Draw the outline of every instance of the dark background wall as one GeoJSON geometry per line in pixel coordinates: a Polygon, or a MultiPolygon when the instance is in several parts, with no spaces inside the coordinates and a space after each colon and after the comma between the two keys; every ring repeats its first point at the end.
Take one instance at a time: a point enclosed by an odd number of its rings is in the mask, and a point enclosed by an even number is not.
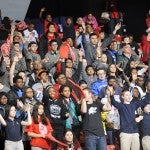
{"type": "MultiPolygon", "coordinates": [[[[31,2],[27,13],[26,16],[27,17],[31,19],[33,18],[37,18],[41,7],[46,7],[47,11],[48,9],[52,15],[52,17],[67,16],[73,16],[74,20],[79,16],[83,16],[87,14],[88,12],[92,12],[97,18],[97,19],[100,18],[100,13],[101,15],[102,10],[105,10],[106,4],[106,0],[31,0],[31,2]]],[[[144,33],[146,28],[145,19],[149,9],[150,9],[150,0],[118,0],[118,7],[120,11],[124,13],[125,24],[127,25],[127,32],[128,32],[134,35],[135,39],[138,41],[140,41],[142,33],[143,35],[144,33]]]]}

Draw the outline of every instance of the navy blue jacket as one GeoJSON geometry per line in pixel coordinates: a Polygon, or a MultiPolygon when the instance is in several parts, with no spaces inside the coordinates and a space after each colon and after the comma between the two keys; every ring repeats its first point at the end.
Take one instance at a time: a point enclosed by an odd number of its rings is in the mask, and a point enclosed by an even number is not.
{"type": "Polygon", "coordinates": [[[135,112],[137,109],[138,108],[142,106],[145,106],[147,103],[146,99],[141,99],[140,101],[134,102],[130,101],[132,102],[129,104],[120,103],[116,101],[115,100],[113,96],[111,96],[111,101],[112,105],[113,105],[118,109],[120,116],[120,120],[121,132],[128,133],[138,133],[138,128],[137,124],[135,120],[136,116],[135,112]]]}

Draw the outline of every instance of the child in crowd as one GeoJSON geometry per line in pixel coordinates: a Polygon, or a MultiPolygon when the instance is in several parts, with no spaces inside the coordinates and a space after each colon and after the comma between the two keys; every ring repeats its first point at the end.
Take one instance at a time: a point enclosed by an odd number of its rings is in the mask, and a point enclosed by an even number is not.
{"type": "Polygon", "coordinates": [[[3,124],[1,125],[6,126],[6,122],[5,121],[1,114],[0,115],[0,124],[3,124]]]}

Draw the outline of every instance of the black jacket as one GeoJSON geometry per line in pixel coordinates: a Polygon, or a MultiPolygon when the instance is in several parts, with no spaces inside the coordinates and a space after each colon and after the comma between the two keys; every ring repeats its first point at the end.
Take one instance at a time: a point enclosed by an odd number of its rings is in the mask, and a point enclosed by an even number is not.
{"type": "Polygon", "coordinates": [[[54,100],[50,98],[44,97],[46,98],[43,98],[44,105],[46,102],[45,111],[47,117],[48,117],[53,128],[53,129],[60,128],[64,128],[65,126],[65,120],[68,118],[64,115],[66,115],[67,112],[68,114],[68,112],[65,106],[61,100],[54,100]]]}

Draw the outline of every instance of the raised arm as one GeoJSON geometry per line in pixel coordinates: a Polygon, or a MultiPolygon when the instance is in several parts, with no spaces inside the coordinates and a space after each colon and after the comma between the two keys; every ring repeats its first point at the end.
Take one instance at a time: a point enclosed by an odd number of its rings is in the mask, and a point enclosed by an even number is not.
{"type": "Polygon", "coordinates": [[[120,109],[122,108],[122,103],[120,103],[115,100],[113,94],[114,96],[114,90],[112,86],[108,86],[108,90],[110,91],[110,96],[111,104],[117,108],[120,109]]]}
{"type": "Polygon", "coordinates": [[[13,86],[13,80],[14,76],[15,66],[16,64],[19,60],[18,56],[16,56],[13,58],[13,62],[10,68],[10,73],[9,71],[10,75],[9,77],[10,83],[10,85],[13,86]]]}
{"type": "Polygon", "coordinates": [[[78,51],[78,56],[79,56],[79,62],[78,62],[78,66],[74,74],[72,75],[72,77],[74,81],[78,82],[79,78],[80,78],[82,72],[82,66],[83,66],[82,61],[83,61],[83,51],[81,50],[78,51]],[[78,80],[77,79],[78,79],[78,80]],[[77,80],[77,81],[76,80],[77,80]]]}
{"type": "Polygon", "coordinates": [[[101,48],[102,50],[108,46],[112,41],[117,31],[121,28],[121,24],[118,23],[115,27],[115,28],[112,34],[110,34],[108,38],[104,39],[104,41],[102,43],[101,48]]]}
{"type": "Polygon", "coordinates": [[[28,105],[27,108],[27,114],[28,118],[27,116],[27,121],[23,121],[22,120],[21,125],[28,126],[32,124],[32,122],[30,110],[30,105],[28,105]]]}
{"type": "Polygon", "coordinates": [[[82,99],[81,106],[81,113],[85,114],[86,112],[87,114],[87,105],[86,98],[84,99],[82,99]]]}
{"type": "Polygon", "coordinates": [[[15,25],[12,25],[11,27],[10,40],[11,45],[13,42],[13,38],[15,29],[15,25]]]}
{"type": "Polygon", "coordinates": [[[4,126],[6,126],[7,125],[5,120],[4,119],[0,113],[0,123],[4,126]]]}
{"type": "Polygon", "coordinates": [[[41,8],[39,15],[40,20],[41,19],[44,11],[45,11],[45,7],[41,8]]]}
{"type": "Polygon", "coordinates": [[[109,89],[106,88],[106,93],[108,100],[108,102],[104,105],[102,109],[104,110],[102,111],[110,111],[111,109],[111,100],[110,95],[111,97],[111,91],[110,93],[109,89]]]}

